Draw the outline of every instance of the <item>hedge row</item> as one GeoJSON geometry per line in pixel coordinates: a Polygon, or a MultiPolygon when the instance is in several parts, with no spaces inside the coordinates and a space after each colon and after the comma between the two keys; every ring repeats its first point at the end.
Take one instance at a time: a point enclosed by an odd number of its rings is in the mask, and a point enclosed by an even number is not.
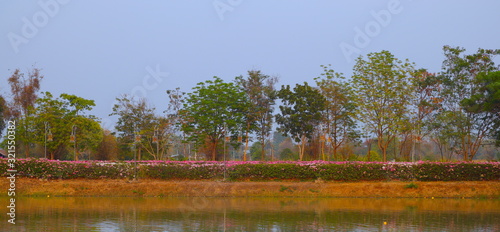
{"type": "MultiPolygon", "coordinates": [[[[92,161],[60,161],[36,159],[18,159],[15,163],[18,176],[49,179],[67,179],[82,178],[95,179],[104,178],[117,179],[134,177],[173,180],[215,180],[225,178],[232,180],[264,180],[291,180],[308,181],[320,179],[330,181],[377,181],[381,180],[424,181],[467,181],[500,180],[500,162],[485,162],[481,163],[465,162],[418,162],[414,163],[372,162],[327,162],[323,161],[301,162],[249,162],[231,161],[225,162],[203,161],[153,161],[127,162],[92,161]]],[[[4,176],[8,176],[6,159],[0,159],[0,172],[4,176]]]]}

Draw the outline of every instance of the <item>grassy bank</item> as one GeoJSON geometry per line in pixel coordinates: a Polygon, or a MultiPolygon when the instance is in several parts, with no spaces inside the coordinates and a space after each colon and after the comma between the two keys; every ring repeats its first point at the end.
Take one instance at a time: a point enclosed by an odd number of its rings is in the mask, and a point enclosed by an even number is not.
{"type": "MultiPolygon", "coordinates": [[[[120,179],[101,179],[97,180],[81,179],[57,180],[46,180],[30,178],[17,178],[16,183],[16,196],[116,196],[171,197],[189,197],[193,196],[200,197],[375,197],[408,198],[500,198],[500,181],[430,182],[402,182],[398,181],[362,182],[271,182],[247,182],[193,181],[172,181],[149,179],[142,179],[135,181],[120,179]]],[[[8,189],[8,181],[0,181],[0,189],[8,189]]],[[[0,196],[6,196],[6,190],[0,196]]]]}

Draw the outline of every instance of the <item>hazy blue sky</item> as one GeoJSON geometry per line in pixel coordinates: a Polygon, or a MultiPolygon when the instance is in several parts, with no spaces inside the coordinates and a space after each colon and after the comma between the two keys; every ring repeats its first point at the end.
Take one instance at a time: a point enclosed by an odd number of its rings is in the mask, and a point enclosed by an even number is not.
{"type": "Polygon", "coordinates": [[[311,83],[322,71],[320,64],[331,64],[335,70],[350,75],[355,57],[387,49],[400,59],[407,58],[421,68],[426,68],[433,72],[439,71],[443,60],[442,45],[463,46],[471,53],[479,48],[500,48],[500,0],[473,1],[387,0],[379,1],[287,0],[183,0],[169,1],[165,0],[133,1],[127,0],[105,1],[87,0],[83,1],[55,0],[23,1],[5,0],[0,3],[0,93],[6,96],[9,91],[6,80],[16,67],[26,71],[33,65],[41,69],[45,77],[42,83],[42,91],[49,91],[56,95],[68,93],[95,100],[97,107],[91,112],[107,121],[114,99],[122,94],[146,95],[159,111],[166,109],[167,97],[165,90],[180,87],[187,92],[199,82],[218,76],[228,81],[250,69],[260,69],[266,74],[279,76],[280,84],[311,83]]]}

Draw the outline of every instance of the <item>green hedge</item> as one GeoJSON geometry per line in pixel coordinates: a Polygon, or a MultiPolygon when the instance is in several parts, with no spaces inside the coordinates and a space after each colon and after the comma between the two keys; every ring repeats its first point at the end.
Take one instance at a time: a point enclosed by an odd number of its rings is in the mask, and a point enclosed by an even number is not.
{"type": "MultiPolygon", "coordinates": [[[[413,181],[469,181],[500,180],[500,162],[484,162],[480,163],[468,162],[423,162],[409,163],[400,162],[396,163],[372,162],[329,162],[321,161],[299,162],[252,162],[230,161],[226,162],[204,161],[141,161],[136,163],[132,162],[86,161],[60,161],[37,159],[18,159],[15,163],[15,168],[18,176],[49,179],[73,179],[78,178],[97,179],[101,178],[120,179],[138,177],[171,180],[215,180],[225,178],[235,181],[244,180],[258,181],[287,180],[310,181],[320,179],[328,181],[373,181],[390,180],[413,181]]],[[[7,159],[0,159],[0,173],[4,176],[8,175],[7,168],[8,164],[7,159]]]]}

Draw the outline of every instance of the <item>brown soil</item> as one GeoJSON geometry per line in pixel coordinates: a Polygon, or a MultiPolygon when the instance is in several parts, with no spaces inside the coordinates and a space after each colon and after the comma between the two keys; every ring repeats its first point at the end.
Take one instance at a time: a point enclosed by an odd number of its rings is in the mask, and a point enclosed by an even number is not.
{"type": "MultiPolygon", "coordinates": [[[[323,182],[231,182],[209,181],[171,181],[147,179],[141,179],[137,181],[123,180],[109,180],[105,179],[99,180],[82,179],[62,180],[46,180],[23,178],[17,178],[16,183],[16,196],[138,196],[151,197],[155,196],[170,197],[198,196],[215,197],[373,197],[408,198],[500,198],[500,181],[435,182],[413,182],[413,188],[409,188],[410,182],[323,182]]],[[[6,196],[10,184],[6,181],[0,181],[0,188],[5,190],[0,196],[6,196]]]]}

